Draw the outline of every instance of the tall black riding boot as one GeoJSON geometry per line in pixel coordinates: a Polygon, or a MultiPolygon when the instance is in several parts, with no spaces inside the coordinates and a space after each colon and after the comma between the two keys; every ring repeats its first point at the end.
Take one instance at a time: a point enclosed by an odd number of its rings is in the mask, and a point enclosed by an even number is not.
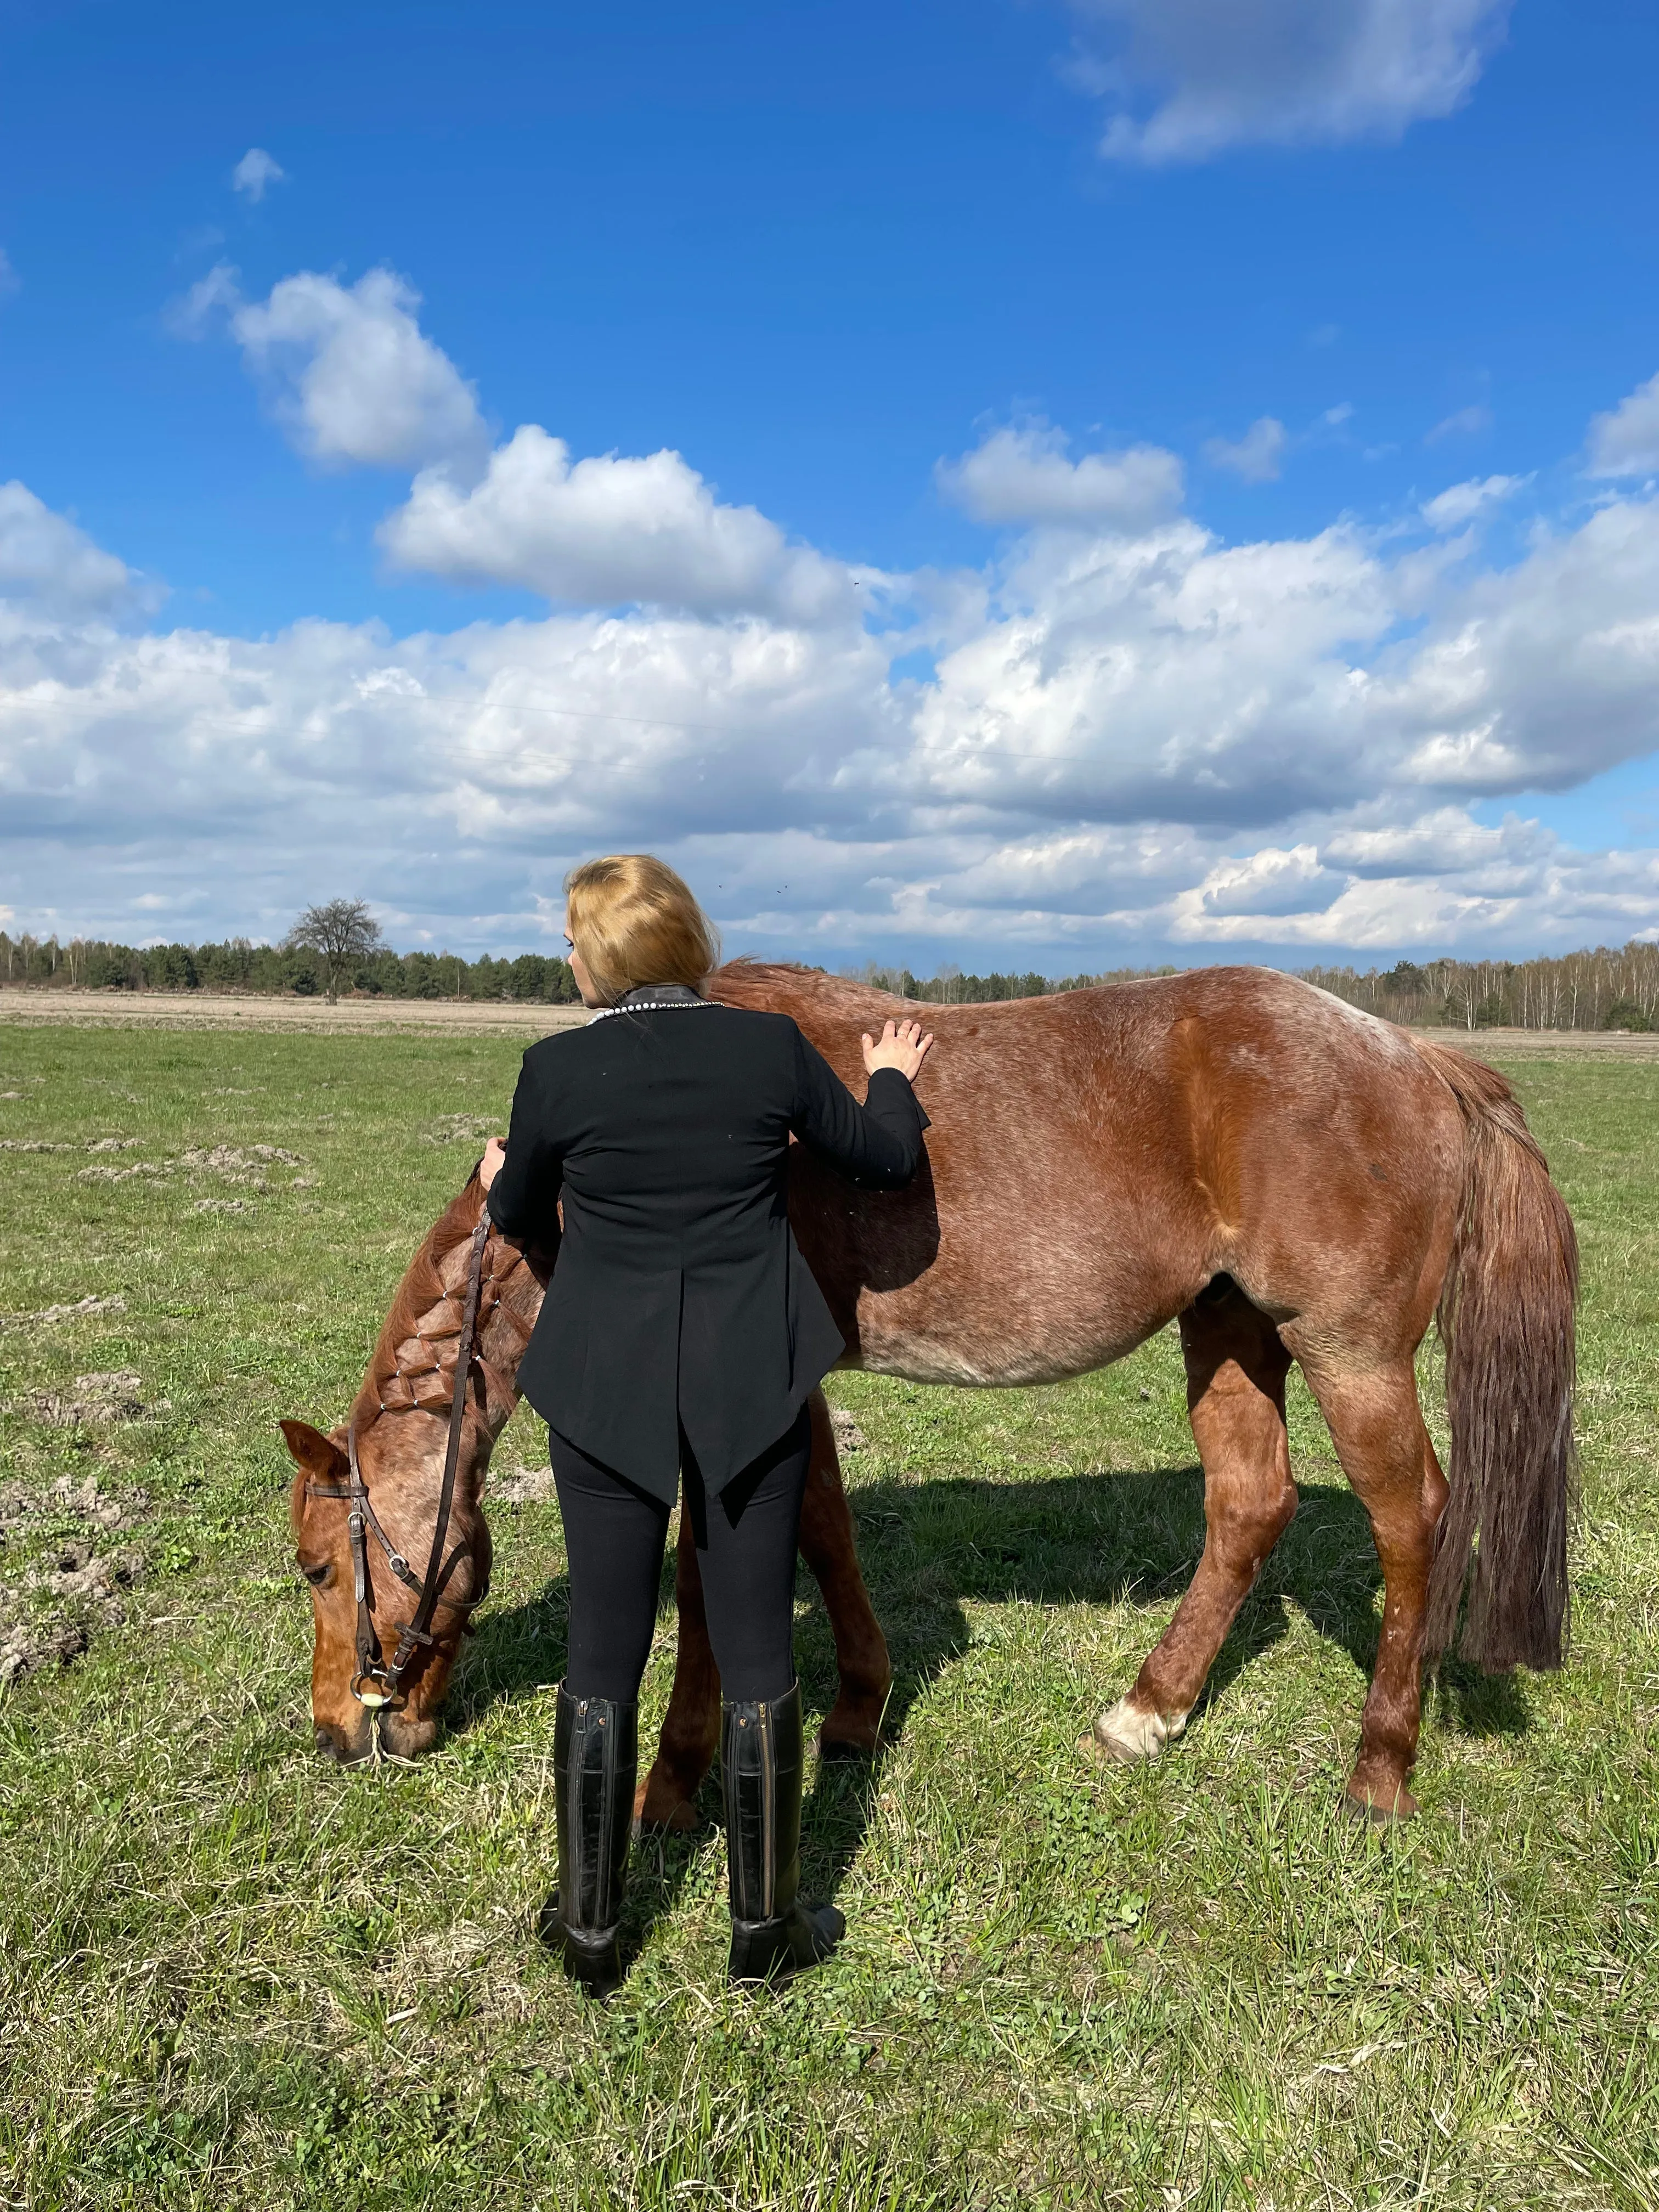
{"type": "Polygon", "coordinates": [[[636,1777],[636,1705],[601,1698],[573,1697],[562,1683],[557,1692],[555,1754],[559,1879],[552,1911],[568,1972],[593,1996],[607,1996],[622,1980],[617,1937],[636,1777]]]}
{"type": "Polygon", "coordinates": [[[722,1705],[721,1762],[732,1927],[729,1974],[737,1983],[784,1978],[828,1957],[845,1933],[845,1919],[833,1906],[806,1906],[799,1902],[800,1819],[803,1776],[803,1725],[799,1684],[781,1699],[722,1705]]]}

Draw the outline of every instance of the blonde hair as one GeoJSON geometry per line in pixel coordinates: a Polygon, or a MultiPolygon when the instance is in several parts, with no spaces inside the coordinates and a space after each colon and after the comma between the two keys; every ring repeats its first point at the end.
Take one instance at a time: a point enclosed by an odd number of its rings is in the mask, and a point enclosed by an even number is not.
{"type": "Polygon", "coordinates": [[[680,875],[648,854],[600,857],[574,868],[565,879],[568,933],[604,1003],[612,1006],[631,989],[647,984],[676,983],[700,990],[720,958],[718,934],[680,875]]]}

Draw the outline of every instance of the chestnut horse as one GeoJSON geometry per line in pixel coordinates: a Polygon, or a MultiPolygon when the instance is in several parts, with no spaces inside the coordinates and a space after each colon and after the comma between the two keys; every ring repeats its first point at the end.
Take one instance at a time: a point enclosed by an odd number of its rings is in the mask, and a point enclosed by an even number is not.
{"type": "MultiPolygon", "coordinates": [[[[1095,1717],[1091,1745],[1109,1759],[1149,1759],[1182,1731],[1233,1619],[1297,1505],[1285,1431],[1285,1379],[1298,1363],[1370,1520],[1384,1578],[1382,1629],[1347,1796],[1378,1818],[1409,1814],[1423,1665],[1461,1638],[1463,1656],[1490,1671],[1559,1665],[1565,1627],[1577,1255],[1572,1223],[1506,1083],[1495,1072],[1277,972],[1224,967],[1010,1003],[922,1009],[939,1039],[918,1085],[932,1120],[923,1170],[902,1193],[859,1192],[801,1147],[791,1156],[791,1222],[848,1345],[843,1364],[925,1382],[1002,1387],[1055,1382],[1102,1367],[1177,1321],[1205,1489],[1206,1543],[1190,1587],[1130,1690],[1095,1717]],[[1418,1401],[1413,1355],[1437,1313],[1446,1345],[1451,1480],[1443,1477],[1418,1401]]],[[[430,1541],[460,1321],[460,1279],[482,1197],[474,1179],[434,1228],[406,1274],[353,1410],[363,1476],[391,1538],[412,1559],[430,1541]]],[[[350,1759],[370,1751],[370,1717],[350,1700],[352,1602],[343,1508],[305,1489],[343,1481],[343,1437],[287,1421],[300,1560],[316,1605],[313,1707],[320,1747],[350,1759]]],[[[842,1678],[824,1746],[872,1747],[891,1675],[860,1576],[826,1409],[813,1400],[814,1453],[800,1547],[825,1595],[842,1678]]],[[[513,1372],[539,1306],[545,1267],[491,1235],[454,1528],[469,1547],[450,1595],[475,1597],[489,1569],[480,1495],[490,1445],[514,1407],[513,1372]]],[[[678,1826],[716,1746],[719,1687],[703,1626],[695,1555],[683,1524],[678,1559],[679,1644],[673,1695],[640,1809],[678,1826]]],[[[860,1033],[913,1007],[849,981],[793,968],[734,963],[713,978],[710,996],[790,1013],[850,1085],[857,1084],[860,1033]]],[[[441,1607],[402,1710],[380,1719],[388,1748],[406,1756],[431,1744],[465,1614],[441,1607]]],[[[410,1594],[382,1573],[371,1596],[386,1631],[413,1610],[410,1594]]]]}

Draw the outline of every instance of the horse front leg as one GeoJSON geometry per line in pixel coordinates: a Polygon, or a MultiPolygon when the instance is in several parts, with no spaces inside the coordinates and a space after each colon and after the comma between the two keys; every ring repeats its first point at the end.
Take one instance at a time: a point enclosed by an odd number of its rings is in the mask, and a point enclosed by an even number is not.
{"type": "Polygon", "coordinates": [[[872,1753],[877,1746],[893,1677],[889,1654],[861,1573],[850,1509],[843,1485],[829,1407],[821,1390],[811,1397],[811,1455],[803,1505],[799,1537],[799,1550],[823,1597],[834,1640],[839,1674],[838,1698],[819,1730],[820,1754],[830,1757],[872,1753]]]}
{"type": "Polygon", "coordinates": [[[676,1559],[676,1596],[678,1622],[676,1667],[670,1701],[660,1730],[656,1757],[636,1793],[634,1818],[643,1826],[690,1831],[699,1825],[693,1799],[717,1752],[720,1721],[720,1678],[709,1642],[702,1583],[690,1515],[681,1512],[676,1559]]]}

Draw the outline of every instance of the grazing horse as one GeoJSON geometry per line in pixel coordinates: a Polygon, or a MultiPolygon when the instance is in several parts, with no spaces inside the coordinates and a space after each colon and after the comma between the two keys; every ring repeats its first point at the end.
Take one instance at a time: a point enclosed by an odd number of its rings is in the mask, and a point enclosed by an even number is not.
{"type": "MultiPolygon", "coordinates": [[[[1423,1666],[1461,1637],[1462,1655],[1489,1671],[1559,1665],[1565,1628],[1577,1255],[1571,1220],[1507,1085],[1495,1072],[1279,973],[1225,967],[1026,1000],[924,1010],[939,1041],[918,1083],[932,1121],[923,1169],[902,1192],[860,1192],[799,1146],[792,1152],[789,1206],[796,1237],[848,1342],[842,1365],[934,1383],[1003,1387],[1057,1382],[1108,1364],[1176,1320],[1205,1488],[1206,1541],[1191,1586],[1129,1691],[1097,1715],[1089,1742],[1105,1759],[1146,1759],[1181,1733],[1235,1615],[1297,1506],[1285,1430],[1285,1379],[1299,1363],[1370,1523],[1384,1578],[1383,1624],[1347,1796],[1376,1818],[1409,1814],[1423,1666]],[[1437,1313],[1446,1345],[1451,1480],[1443,1476],[1418,1401],[1413,1355],[1437,1313]]],[[[436,1509],[469,1239],[483,1200],[475,1178],[433,1229],[406,1274],[351,1414],[362,1480],[393,1545],[424,1559],[436,1509]]],[[[456,1499],[454,1572],[399,1709],[381,1717],[387,1747],[405,1756],[429,1746],[465,1617],[489,1571],[480,1495],[490,1445],[515,1403],[511,1376],[539,1308],[545,1265],[489,1237],[456,1499]]],[[[343,1505],[345,1440],[289,1420],[295,1533],[316,1607],[313,1708],[319,1746],[349,1759],[371,1749],[370,1717],[350,1697],[352,1599],[343,1505]]],[[[842,1680],[824,1747],[872,1747],[891,1674],[860,1576],[828,1414],[818,1396],[800,1548],[825,1595],[842,1680]]],[[[680,1632],[674,1692],[640,1807],[646,1818],[682,1826],[716,1744],[719,1686],[703,1625],[695,1553],[683,1522],[678,1562],[680,1632]]],[[[794,968],[735,963],[714,976],[711,997],[791,1014],[849,1085],[857,1081],[860,1034],[912,1007],[853,982],[794,968]]],[[[412,1598],[370,1553],[369,1606],[389,1632],[412,1613],[412,1598]]]]}

